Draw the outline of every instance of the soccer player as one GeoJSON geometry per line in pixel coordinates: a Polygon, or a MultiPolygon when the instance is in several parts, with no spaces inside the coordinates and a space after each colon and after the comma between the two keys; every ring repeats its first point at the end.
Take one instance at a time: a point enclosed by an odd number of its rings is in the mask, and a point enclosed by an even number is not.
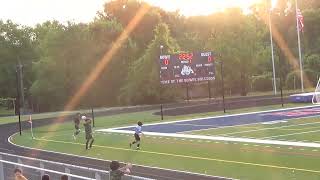
{"type": "Polygon", "coordinates": [[[144,134],[142,132],[142,127],[143,123],[139,121],[137,124],[139,125],[135,127],[135,134],[134,132],[135,142],[134,140],[131,144],[130,142],[130,149],[132,145],[136,143],[137,143],[137,145],[136,149],[139,150],[140,148],[140,134],[144,134]]]}
{"type": "Polygon", "coordinates": [[[92,134],[91,119],[86,117],[87,116],[82,116],[81,119],[84,120],[85,133],[86,137],[86,150],[90,149],[91,148],[94,141],[93,135],[92,134]],[[88,148],[89,143],[90,141],[90,145],[88,148]]]}
{"type": "Polygon", "coordinates": [[[80,113],[77,113],[74,119],[75,131],[73,135],[74,140],[76,140],[76,136],[80,133],[80,128],[79,127],[80,123],[81,115],[80,113]]]}

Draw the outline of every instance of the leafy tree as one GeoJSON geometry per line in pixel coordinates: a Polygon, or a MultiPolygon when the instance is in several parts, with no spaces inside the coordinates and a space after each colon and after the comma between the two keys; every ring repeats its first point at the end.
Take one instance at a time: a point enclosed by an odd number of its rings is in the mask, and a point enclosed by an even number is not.
{"type": "Polygon", "coordinates": [[[164,46],[163,51],[167,53],[175,53],[178,51],[179,47],[174,39],[170,36],[170,32],[168,27],[166,24],[162,23],[155,28],[155,36],[153,40],[149,45],[142,57],[133,63],[129,71],[128,77],[127,84],[122,90],[123,93],[121,97],[121,100],[131,104],[155,103],[160,101],[160,95],[165,99],[169,100],[176,97],[176,94],[174,88],[161,88],[160,86],[158,57],[160,54],[160,45],[164,46]]]}
{"type": "Polygon", "coordinates": [[[111,1],[105,4],[104,12],[108,17],[112,19],[116,19],[124,28],[128,26],[131,21],[133,21],[135,16],[141,14],[141,10],[147,10],[140,22],[136,22],[137,26],[131,34],[131,38],[135,41],[139,48],[143,52],[152,39],[154,35],[153,30],[160,21],[161,19],[160,13],[158,8],[152,7],[148,4],[142,1],[134,0],[114,0],[116,1],[111,1]]]}
{"type": "Polygon", "coordinates": [[[215,28],[213,35],[209,41],[206,45],[207,49],[212,49],[217,52],[221,54],[221,59],[224,64],[224,71],[226,75],[226,84],[227,88],[234,89],[234,91],[239,93],[242,95],[246,95],[248,91],[249,81],[251,75],[254,68],[254,61],[256,57],[257,46],[256,42],[257,42],[256,32],[252,22],[248,21],[246,16],[243,15],[239,9],[229,9],[223,18],[226,23],[217,25],[219,26],[215,28]],[[242,44],[246,44],[245,46],[242,44]]]}
{"type": "Polygon", "coordinates": [[[31,28],[23,26],[16,24],[11,21],[5,21],[7,22],[0,21],[0,75],[0,86],[2,87],[0,91],[0,97],[16,97],[16,77],[15,73],[17,64],[20,63],[24,66],[23,70],[24,74],[23,79],[24,83],[24,87],[28,90],[33,80],[33,76],[31,72],[31,68],[32,62],[37,56],[35,52],[34,35],[31,28]]]}

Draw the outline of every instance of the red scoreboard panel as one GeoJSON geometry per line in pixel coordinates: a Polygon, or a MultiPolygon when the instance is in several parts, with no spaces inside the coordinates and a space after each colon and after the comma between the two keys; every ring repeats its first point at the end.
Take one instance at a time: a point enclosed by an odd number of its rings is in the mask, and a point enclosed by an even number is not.
{"type": "Polygon", "coordinates": [[[184,53],[169,55],[160,55],[160,80],[161,84],[168,84],[183,83],[192,82],[209,81],[215,79],[215,67],[214,63],[215,59],[212,52],[195,52],[193,53],[184,53]]]}

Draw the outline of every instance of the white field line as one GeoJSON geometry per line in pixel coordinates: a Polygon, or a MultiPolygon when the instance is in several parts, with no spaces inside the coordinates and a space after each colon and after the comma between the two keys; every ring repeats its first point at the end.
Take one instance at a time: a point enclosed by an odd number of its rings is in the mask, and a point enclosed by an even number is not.
{"type": "MultiPolygon", "coordinates": [[[[181,138],[198,139],[208,140],[223,141],[238,142],[247,143],[253,143],[262,144],[279,145],[290,146],[307,147],[320,148],[320,144],[318,143],[312,143],[294,142],[288,141],[268,140],[259,139],[243,138],[235,138],[229,137],[213,136],[193,135],[186,134],[168,133],[145,132],[144,132],[145,135],[155,136],[170,137],[177,137],[181,138]]],[[[125,133],[132,134],[133,132],[134,131],[120,130],[106,129],[96,130],[99,132],[108,132],[121,133],[125,133]]]]}
{"type": "Polygon", "coordinates": [[[273,138],[280,137],[290,136],[294,135],[305,134],[317,132],[320,132],[320,130],[317,130],[313,131],[308,131],[296,133],[286,134],[274,136],[267,137],[263,137],[263,139],[273,138]]]}
{"type": "Polygon", "coordinates": [[[214,125],[204,125],[190,124],[173,124],[171,125],[185,126],[189,126],[202,127],[211,127],[214,125]]]}
{"type": "Polygon", "coordinates": [[[242,131],[235,132],[231,133],[217,134],[219,136],[231,135],[238,134],[246,133],[250,132],[254,132],[268,130],[276,129],[280,129],[288,127],[302,126],[309,125],[320,124],[320,122],[316,122],[312,123],[308,123],[300,124],[292,125],[284,126],[269,128],[264,128],[252,130],[242,131]]]}
{"type": "MultiPolygon", "coordinates": [[[[16,144],[12,142],[12,138],[19,132],[12,134],[7,140],[9,143],[13,145],[24,149],[35,150],[46,152],[54,153],[56,154],[65,155],[77,158],[86,158],[88,159],[102,161],[111,162],[111,160],[102,159],[98,158],[91,157],[78,155],[60,152],[47,150],[29,147],[21,145],[16,144]]],[[[142,165],[136,164],[132,164],[133,166],[142,167],[153,169],[156,169],[168,171],[182,173],[186,173],[186,174],[202,176],[212,178],[231,179],[229,178],[228,178],[220,176],[213,176],[205,174],[198,173],[187,171],[170,169],[152,166],[142,165]]],[[[154,177],[154,174],[142,173],[140,172],[139,174],[146,176],[150,175],[149,176],[153,175],[154,177]]],[[[128,175],[126,176],[138,178],[138,177],[142,178],[139,176],[128,175]]],[[[127,162],[118,161],[121,162],[119,163],[126,164],[127,162]]],[[[167,178],[169,178],[165,176],[157,176],[160,178],[164,177],[167,178]]],[[[232,180],[236,180],[238,179],[234,179],[232,180]]]]}
{"type": "MultiPolygon", "coordinates": [[[[260,122],[256,123],[250,123],[238,125],[228,126],[223,126],[214,128],[210,128],[197,130],[183,131],[178,133],[188,133],[192,132],[203,131],[215,129],[222,129],[226,128],[239,127],[251,125],[254,125],[263,124],[260,122]]],[[[281,121],[289,121],[293,120],[302,119],[311,118],[320,116],[320,115],[313,115],[315,116],[302,117],[290,118],[290,117],[286,119],[282,119],[281,121]]],[[[112,128],[115,129],[119,129],[117,128],[112,128]]],[[[169,121],[168,124],[170,123],[169,121]]],[[[278,121],[277,119],[276,121],[278,121]]]]}
{"type": "MultiPolygon", "coordinates": [[[[151,125],[170,124],[171,123],[182,122],[195,121],[207,119],[216,119],[224,117],[229,117],[240,116],[254,114],[266,113],[282,111],[288,110],[292,110],[305,109],[315,107],[320,107],[320,105],[312,105],[310,106],[297,107],[291,108],[286,108],[274,110],[259,111],[253,112],[243,113],[227,115],[215,116],[211,116],[200,118],[189,119],[183,120],[171,121],[156,123],[145,124],[145,126],[148,125],[148,126],[151,125]]],[[[135,125],[131,126],[125,126],[113,128],[110,128],[113,130],[127,128],[131,128],[137,126],[135,125]]],[[[260,124],[261,122],[259,123],[250,123],[253,124],[260,124]]],[[[319,116],[318,114],[317,116],[319,116]]],[[[292,119],[294,119],[293,117],[292,119]]],[[[291,120],[290,118],[289,120],[291,120]]],[[[243,125],[245,125],[244,123],[243,125]]],[[[248,125],[247,123],[246,125],[248,125]]]]}

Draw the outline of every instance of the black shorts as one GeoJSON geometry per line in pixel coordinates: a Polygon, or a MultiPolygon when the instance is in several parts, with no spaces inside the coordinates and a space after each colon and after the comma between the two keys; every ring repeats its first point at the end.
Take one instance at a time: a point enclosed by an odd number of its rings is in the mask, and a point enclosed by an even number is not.
{"type": "Polygon", "coordinates": [[[134,136],[136,141],[140,141],[140,137],[139,134],[135,133],[134,136]]]}
{"type": "Polygon", "coordinates": [[[93,138],[93,137],[92,133],[86,133],[86,140],[94,139],[93,138]]]}

